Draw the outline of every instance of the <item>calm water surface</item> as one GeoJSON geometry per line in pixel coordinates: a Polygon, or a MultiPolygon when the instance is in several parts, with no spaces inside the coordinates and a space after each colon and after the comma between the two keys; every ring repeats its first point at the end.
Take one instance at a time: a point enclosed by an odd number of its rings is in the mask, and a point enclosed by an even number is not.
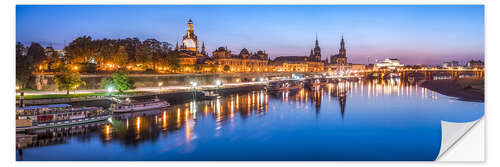
{"type": "Polygon", "coordinates": [[[22,138],[18,138],[17,145],[23,149],[16,149],[16,160],[434,160],[439,152],[441,139],[440,121],[466,122],[478,119],[484,114],[484,103],[458,101],[454,98],[442,95],[427,89],[410,84],[401,83],[397,80],[343,82],[336,84],[329,84],[325,86],[288,92],[271,93],[260,91],[228,95],[214,100],[192,102],[173,106],[169,109],[113,116],[111,125],[97,123],[68,128],[50,129],[33,132],[22,138]]]}

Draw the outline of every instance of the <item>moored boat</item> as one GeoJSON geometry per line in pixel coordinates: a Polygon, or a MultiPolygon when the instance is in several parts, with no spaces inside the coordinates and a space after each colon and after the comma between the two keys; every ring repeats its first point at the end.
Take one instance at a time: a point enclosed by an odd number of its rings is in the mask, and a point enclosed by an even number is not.
{"type": "Polygon", "coordinates": [[[64,126],[87,123],[92,122],[108,119],[111,115],[110,113],[105,111],[100,107],[92,107],[74,108],[68,104],[51,104],[53,105],[29,106],[25,107],[16,109],[16,131],[22,131],[34,129],[55,127],[64,126]]]}
{"type": "Polygon", "coordinates": [[[129,99],[124,101],[125,102],[114,104],[112,104],[112,109],[113,113],[122,113],[140,111],[150,110],[157,109],[166,108],[170,106],[170,105],[167,101],[161,100],[157,98],[155,98],[150,101],[145,101],[141,102],[135,101],[129,99]]]}
{"type": "Polygon", "coordinates": [[[300,81],[296,80],[282,80],[280,81],[274,81],[269,83],[268,90],[271,91],[280,91],[289,90],[293,90],[297,89],[302,88],[302,84],[300,81]]]}
{"type": "Polygon", "coordinates": [[[310,78],[305,80],[304,81],[304,86],[307,87],[312,87],[319,86],[321,84],[319,79],[314,78],[310,78]]]}

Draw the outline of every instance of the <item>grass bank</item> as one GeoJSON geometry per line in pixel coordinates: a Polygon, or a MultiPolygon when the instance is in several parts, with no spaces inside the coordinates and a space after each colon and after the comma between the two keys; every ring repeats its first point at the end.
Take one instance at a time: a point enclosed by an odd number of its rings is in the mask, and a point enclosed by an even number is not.
{"type": "MultiPolygon", "coordinates": [[[[100,92],[102,93],[83,93],[57,94],[52,94],[34,95],[25,95],[24,98],[26,100],[46,99],[67,98],[88,97],[95,96],[106,96],[110,94],[108,93],[100,92]]],[[[126,94],[141,93],[143,92],[126,92],[122,93],[113,93],[113,95],[126,94]]],[[[20,95],[16,95],[16,99],[20,99],[20,95]]]]}

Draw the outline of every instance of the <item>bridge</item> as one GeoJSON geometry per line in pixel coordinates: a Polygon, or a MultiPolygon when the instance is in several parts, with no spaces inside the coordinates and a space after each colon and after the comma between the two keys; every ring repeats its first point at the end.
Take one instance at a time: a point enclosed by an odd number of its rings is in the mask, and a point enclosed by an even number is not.
{"type": "Polygon", "coordinates": [[[428,80],[433,79],[436,77],[442,77],[446,79],[454,79],[466,77],[469,78],[484,78],[484,69],[449,69],[427,68],[418,69],[406,68],[401,69],[397,69],[393,70],[389,69],[369,70],[358,71],[357,73],[362,75],[366,77],[377,78],[388,78],[396,76],[403,79],[414,78],[419,78],[428,80]]]}

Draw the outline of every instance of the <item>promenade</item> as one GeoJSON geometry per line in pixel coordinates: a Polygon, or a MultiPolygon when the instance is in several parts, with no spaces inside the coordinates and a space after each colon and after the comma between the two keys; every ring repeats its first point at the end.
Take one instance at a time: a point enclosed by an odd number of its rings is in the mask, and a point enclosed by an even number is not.
{"type": "MultiPolygon", "coordinates": [[[[189,91],[194,89],[199,90],[207,90],[221,88],[228,88],[244,86],[255,85],[261,85],[266,83],[265,81],[261,82],[260,81],[258,82],[250,82],[232,83],[222,84],[218,86],[219,85],[213,84],[209,85],[205,85],[187,86],[189,85],[183,86],[169,86],[149,87],[137,88],[135,89],[127,90],[127,92],[148,92],[159,93],[183,91],[189,91]]],[[[35,92],[26,92],[23,94],[28,95],[39,95],[60,94],[64,94],[67,92],[65,91],[37,91],[35,92]]],[[[79,94],[92,93],[109,93],[108,90],[104,89],[95,89],[93,90],[81,90],[71,91],[70,94],[75,94],[75,93],[79,94]]],[[[114,93],[119,92],[116,90],[111,91],[114,93]]]]}

